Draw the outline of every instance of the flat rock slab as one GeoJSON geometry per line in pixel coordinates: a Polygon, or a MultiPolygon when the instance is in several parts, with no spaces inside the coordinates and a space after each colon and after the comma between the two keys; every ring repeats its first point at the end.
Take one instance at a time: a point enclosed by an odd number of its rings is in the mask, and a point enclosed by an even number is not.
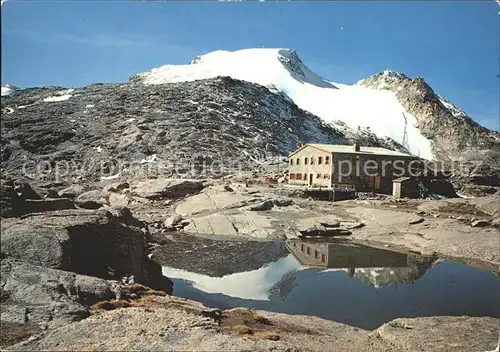
{"type": "MultiPolygon", "coordinates": [[[[267,351],[274,350],[283,351],[297,350],[298,345],[302,350],[317,351],[331,351],[333,346],[340,351],[360,351],[363,346],[371,351],[392,351],[374,338],[368,337],[366,331],[312,317],[288,316],[268,313],[272,326],[271,330],[277,334],[280,340],[274,341],[263,338],[253,338],[249,335],[239,336],[229,325],[224,333],[220,331],[219,325],[214,319],[179,309],[151,308],[125,308],[96,314],[82,321],[70,324],[10,347],[5,350],[21,351],[44,350],[76,350],[171,351],[267,351]]],[[[233,310],[232,315],[238,315],[233,310]]]]}
{"type": "Polygon", "coordinates": [[[397,211],[358,207],[345,209],[349,214],[359,219],[367,226],[353,231],[353,238],[357,240],[364,240],[375,241],[403,247],[426,254],[439,253],[446,256],[461,258],[467,258],[497,266],[500,264],[500,257],[498,252],[499,230],[493,227],[472,227],[457,220],[451,219],[428,219],[422,223],[410,224],[410,222],[417,221],[420,217],[415,214],[397,211]]]}
{"type": "Polygon", "coordinates": [[[294,224],[298,231],[306,231],[311,228],[320,227],[324,226],[325,227],[331,227],[335,228],[340,226],[341,218],[333,216],[319,216],[315,217],[309,217],[296,220],[294,224]]]}
{"type": "Polygon", "coordinates": [[[245,211],[237,214],[230,214],[219,213],[191,219],[191,223],[183,229],[188,233],[220,236],[244,236],[269,239],[275,230],[271,218],[251,211],[245,211]]]}
{"type": "Polygon", "coordinates": [[[199,194],[189,197],[184,200],[177,206],[176,211],[177,213],[185,216],[189,216],[206,212],[212,212],[236,207],[240,207],[246,204],[253,196],[243,194],[238,192],[222,192],[212,189],[208,189],[199,194]]]}
{"type": "Polygon", "coordinates": [[[213,318],[217,312],[211,312],[201,305],[185,300],[167,297],[153,297],[148,307],[133,307],[100,312],[84,320],[63,326],[7,348],[14,351],[49,350],[120,350],[223,351],[284,350],[329,351],[417,352],[422,351],[492,351],[497,346],[499,319],[462,317],[439,317],[404,319],[395,319],[372,332],[315,317],[258,311],[240,308],[223,311],[220,324],[213,318]],[[242,335],[233,328],[243,321],[253,333],[242,335]],[[266,339],[266,331],[278,338],[272,340],[266,339]],[[258,323],[264,319],[266,324],[258,323]]]}
{"type": "Polygon", "coordinates": [[[156,200],[164,198],[179,198],[187,195],[188,194],[195,194],[202,190],[204,187],[202,182],[198,180],[176,179],[159,178],[157,179],[151,179],[132,184],[131,193],[140,197],[153,200],[156,200]]]}
{"type": "Polygon", "coordinates": [[[499,339],[499,319],[484,317],[426,317],[410,319],[406,318],[396,319],[378,328],[373,334],[389,345],[397,346],[402,351],[422,352],[427,351],[493,351],[497,346],[499,339]]]}

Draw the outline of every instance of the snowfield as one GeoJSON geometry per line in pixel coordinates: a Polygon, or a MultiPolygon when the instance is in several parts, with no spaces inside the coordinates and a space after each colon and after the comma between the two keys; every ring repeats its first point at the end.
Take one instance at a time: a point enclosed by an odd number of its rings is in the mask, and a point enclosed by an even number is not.
{"type": "Polygon", "coordinates": [[[360,127],[368,127],[379,137],[388,136],[401,143],[402,141],[406,117],[410,153],[432,160],[431,141],[424,137],[416,126],[416,119],[403,108],[393,92],[373,89],[360,86],[359,82],[353,85],[347,85],[329,81],[317,75],[304,65],[294,51],[287,49],[245,49],[233,52],[225,51],[216,51],[196,58],[188,65],[167,65],[152,69],[151,71],[137,74],[132,78],[141,80],[145,84],[159,84],[190,81],[213,78],[219,76],[228,76],[268,87],[271,92],[281,91],[287,95],[300,107],[341,128],[340,120],[354,130],[360,127]]]}

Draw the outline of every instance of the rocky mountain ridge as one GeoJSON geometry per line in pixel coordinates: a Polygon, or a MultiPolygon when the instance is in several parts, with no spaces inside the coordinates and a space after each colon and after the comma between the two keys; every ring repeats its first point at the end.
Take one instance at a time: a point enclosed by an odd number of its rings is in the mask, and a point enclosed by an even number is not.
{"type": "Polygon", "coordinates": [[[367,128],[353,131],[326,123],[319,118],[299,108],[284,93],[274,93],[262,86],[225,77],[197,81],[147,86],[133,83],[117,84],[98,84],[76,89],[54,87],[23,89],[2,98],[2,113],[1,158],[6,173],[17,177],[21,172],[33,178],[49,179],[56,165],[63,163],[70,168],[64,177],[69,183],[84,180],[98,181],[102,177],[121,175],[154,176],[159,174],[176,175],[191,178],[205,178],[216,177],[239,170],[259,170],[271,166],[276,172],[276,162],[303,143],[312,142],[350,144],[357,140],[366,145],[379,146],[400,150],[405,149],[391,138],[379,138],[367,128]],[[204,174],[204,170],[213,174],[204,174]]]}
{"type": "Polygon", "coordinates": [[[361,86],[381,90],[388,90],[394,93],[400,103],[404,106],[406,110],[416,118],[419,128],[424,136],[432,140],[432,147],[437,160],[442,161],[458,161],[462,162],[473,161],[486,161],[500,167],[500,132],[494,131],[482,126],[476,122],[461,109],[453,104],[445,98],[436,93],[423,78],[411,78],[402,73],[397,73],[385,70],[357,83],[361,86]]]}

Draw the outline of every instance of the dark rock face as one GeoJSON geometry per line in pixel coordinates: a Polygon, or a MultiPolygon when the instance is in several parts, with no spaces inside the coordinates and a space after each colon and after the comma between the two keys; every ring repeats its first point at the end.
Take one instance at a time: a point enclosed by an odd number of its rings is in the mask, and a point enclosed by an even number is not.
{"type": "Polygon", "coordinates": [[[473,121],[465,112],[437,94],[422,78],[410,78],[400,73],[379,73],[362,81],[361,85],[373,88],[382,87],[395,92],[399,102],[417,119],[418,127],[424,136],[432,141],[433,152],[437,160],[444,161],[469,161],[493,159],[500,162],[500,133],[488,129],[473,121]]]}
{"type": "Polygon", "coordinates": [[[61,211],[27,215],[21,219],[17,218],[6,219],[2,221],[1,252],[2,256],[49,268],[66,270],[86,275],[94,276],[106,279],[121,279],[125,277],[133,276],[135,281],[171,293],[171,282],[161,275],[161,268],[150,261],[146,256],[146,239],[140,222],[132,217],[130,212],[115,210],[116,215],[104,209],[94,210],[61,210],[61,211]]]}
{"type": "MultiPolygon", "coordinates": [[[[442,163],[444,169],[454,170],[454,174],[450,180],[456,188],[467,194],[471,184],[481,186],[500,187],[500,133],[486,128],[473,121],[465,112],[439,95],[421,78],[412,79],[400,73],[386,72],[374,75],[362,81],[361,85],[377,89],[388,89],[395,93],[398,100],[416,119],[421,133],[432,142],[432,149],[435,159],[442,163]],[[470,173],[480,173],[476,177],[470,173]],[[475,170],[479,164],[480,172],[475,170]],[[456,166],[460,163],[460,169],[456,166]]],[[[486,195],[487,191],[478,190],[471,192],[475,195],[486,195]]]]}
{"type": "Polygon", "coordinates": [[[2,307],[1,320],[20,324],[33,323],[43,328],[51,327],[52,328],[85,318],[90,315],[90,306],[98,301],[119,298],[121,283],[64,271],[51,269],[26,263],[5,259],[1,263],[1,275],[2,307]]]}
{"type": "Polygon", "coordinates": [[[1,217],[10,217],[19,215],[23,212],[22,207],[24,200],[21,196],[19,196],[15,189],[15,186],[13,180],[7,179],[0,179],[0,197],[1,217]]]}

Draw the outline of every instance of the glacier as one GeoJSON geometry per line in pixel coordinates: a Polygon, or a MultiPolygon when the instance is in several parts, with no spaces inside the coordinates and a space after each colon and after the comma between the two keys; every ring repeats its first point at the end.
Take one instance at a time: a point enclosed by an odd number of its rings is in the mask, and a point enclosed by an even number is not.
{"type": "MultiPolygon", "coordinates": [[[[380,137],[389,137],[401,143],[406,123],[408,137],[409,151],[413,154],[429,160],[434,160],[430,140],[423,136],[417,125],[417,121],[398,101],[394,93],[387,90],[379,90],[361,86],[359,82],[352,85],[337,83],[321,77],[309,69],[292,49],[244,49],[235,51],[216,51],[197,57],[188,65],[165,65],[133,76],[130,80],[139,81],[147,85],[192,81],[225,76],[265,86],[272,92],[283,92],[299,107],[316,115],[325,121],[343,129],[345,124],[352,130],[368,127],[374,133],[380,137]]],[[[389,70],[383,74],[392,74],[389,70]]]]}

